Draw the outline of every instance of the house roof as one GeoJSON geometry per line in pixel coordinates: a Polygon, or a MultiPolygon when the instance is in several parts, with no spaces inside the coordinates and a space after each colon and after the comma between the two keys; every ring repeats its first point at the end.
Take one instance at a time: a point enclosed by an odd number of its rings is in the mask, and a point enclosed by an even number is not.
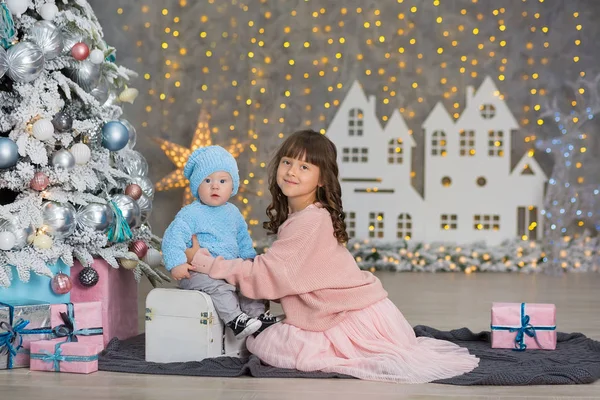
{"type": "Polygon", "coordinates": [[[425,120],[421,126],[426,129],[430,127],[438,128],[441,126],[445,127],[449,124],[455,124],[452,118],[442,103],[443,102],[438,102],[434,107],[425,120]]]}
{"type": "Polygon", "coordinates": [[[512,171],[510,175],[513,176],[517,176],[521,175],[523,171],[528,167],[534,173],[530,176],[535,176],[544,180],[549,179],[535,158],[526,153],[522,157],[516,165],[512,171]]]}
{"type": "Polygon", "coordinates": [[[412,134],[410,134],[410,130],[406,124],[399,111],[395,109],[392,114],[384,129],[384,135],[391,137],[399,137],[409,142],[411,147],[415,147],[416,143],[414,139],[412,134]]]}

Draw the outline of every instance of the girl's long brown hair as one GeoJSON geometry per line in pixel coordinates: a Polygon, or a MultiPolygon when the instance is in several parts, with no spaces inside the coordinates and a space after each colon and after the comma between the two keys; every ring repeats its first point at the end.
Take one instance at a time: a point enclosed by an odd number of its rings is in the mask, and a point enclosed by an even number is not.
{"type": "Polygon", "coordinates": [[[263,223],[263,227],[271,234],[276,234],[279,228],[288,217],[288,204],[287,197],[283,194],[276,181],[278,167],[283,157],[302,159],[311,164],[318,166],[320,170],[320,185],[317,189],[316,198],[331,215],[335,237],[339,243],[346,243],[348,239],[341,197],[341,189],[338,177],[337,152],[335,145],[326,136],[311,130],[296,131],[283,142],[269,166],[269,187],[272,197],[272,201],[266,211],[269,221],[263,223]]]}

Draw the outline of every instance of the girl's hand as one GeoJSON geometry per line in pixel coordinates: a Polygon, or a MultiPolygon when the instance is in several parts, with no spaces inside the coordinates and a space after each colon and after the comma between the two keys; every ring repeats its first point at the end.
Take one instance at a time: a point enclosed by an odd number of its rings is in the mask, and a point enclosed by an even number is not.
{"type": "Polygon", "coordinates": [[[208,256],[212,256],[208,250],[201,248],[197,239],[196,235],[192,235],[192,247],[185,250],[185,252],[188,264],[192,264],[191,263],[195,255],[198,251],[202,251],[200,253],[208,256]]]}

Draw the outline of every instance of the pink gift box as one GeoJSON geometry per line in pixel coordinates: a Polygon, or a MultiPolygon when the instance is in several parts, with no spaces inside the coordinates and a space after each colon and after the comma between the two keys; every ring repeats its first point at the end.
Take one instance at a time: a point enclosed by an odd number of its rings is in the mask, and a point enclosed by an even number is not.
{"type": "Polygon", "coordinates": [[[31,343],[30,354],[30,370],[35,371],[51,371],[71,373],[89,374],[98,370],[98,354],[104,348],[100,345],[91,343],[65,342],[61,339],[56,339],[52,340],[43,340],[31,343]]]}
{"type": "Polygon", "coordinates": [[[534,349],[555,350],[557,341],[556,330],[556,308],[554,304],[516,303],[493,303],[491,313],[491,348],[502,348],[519,350],[534,349]]]}
{"type": "Polygon", "coordinates": [[[138,286],[132,271],[121,268],[115,269],[102,259],[95,259],[92,267],[99,273],[99,281],[95,286],[85,287],[79,283],[78,274],[83,268],[77,260],[71,270],[73,285],[71,292],[71,301],[75,303],[100,301],[102,305],[102,320],[104,347],[114,336],[122,340],[138,335],[138,286]]]}
{"type": "Polygon", "coordinates": [[[97,344],[104,348],[104,344],[102,322],[102,306],[101,302],[86,302],[84,303],[74,303],[56,304],[51,306],[51,325],[56,336],[68,341],[75,341],[87,344],[97,344]]]}

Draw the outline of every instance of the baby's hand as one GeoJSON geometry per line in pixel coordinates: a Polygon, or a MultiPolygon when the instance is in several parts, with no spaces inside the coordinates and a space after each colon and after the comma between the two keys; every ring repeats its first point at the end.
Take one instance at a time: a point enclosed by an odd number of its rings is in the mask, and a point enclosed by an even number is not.
{"type": "Polygon", "coordinates": [[[174,279],[179,281],[180,280],[185,278],[189,279],[190,275],[189,270],[194,271],[195,267],[187,263],[184,263],[173,268],[170,272],[174,279]]]}

